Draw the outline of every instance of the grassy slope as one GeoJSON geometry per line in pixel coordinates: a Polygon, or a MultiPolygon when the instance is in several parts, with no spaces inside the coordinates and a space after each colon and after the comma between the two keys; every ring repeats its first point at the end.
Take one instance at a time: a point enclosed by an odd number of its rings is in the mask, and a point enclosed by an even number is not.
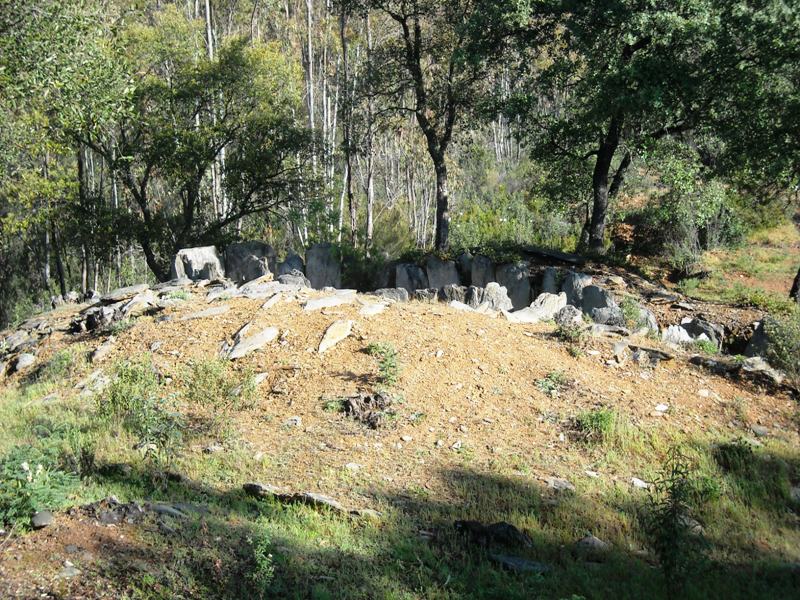
{"type": "MultiPolygon", "coordinates": [[[[91,596],[108,584],[116,597],[477,598],[619,598],[666,597],[669,592],[652,550],[653,536],[646,526],[651,496],[628,485],[628,473],[656,480],[672,447],[681,446],[691,466],[692,515],[705,526],[704,560],[691,560],[681,598],[791,597],[797,590],[796,566],[800,558],[799,506],[788,497],[800,478],[796,430],[764,439],[764,445],[721,467],[716,446],[748,433],[749,421],[787,422],[795,409],[792,399],[752,393],[714,378],[709,382],[724,394],[690,414],[647,420],[658,388],[673,386],[675,406],[698,402],[687,395],[706,379],[693,370],[661,367],[653,387],[638,377],[626,383],[635,389],[612,405],[614,420],[596,419],[598,432],[586,441],[569,427],[572,417],[595,410],[596,400],[585,399],[570,376],[556,393],[544,381],[555,364],[572,376],[586,371],[588,378],[619,377],[586,357],[573,358],[535,328],[525,338],[518,330],[497,342],[511,352],[522,339],[530,353],[515,364],[497,366],[497,376],[532,397],[524,401],[505,393],[491,399],[498,409],[513,404],[518,428],[529,422],[530,434],[505,433],[514,452],[496,451],[504,432],[470,436],[471,442],[439,459],[427,442],[408,455],[395,451],[368,464],[367,474],[334,467],[315,445],[375,444],[371,432],[324,408],[316,387],[307,393],[317,412],[302,413],[313,426],[302,434],[275,423],[303,409],[299,394],[291,407],[273,396],[247,395],[238,403],[219,402],[209,416],[208,406],[267,363],[271,371],[303,358],[308,339],[300,339],[293,359],[257,358],[250,367],[232,369],[192,357],[208,351],[190,347],[168,367],[160,365],[175,381],[132,375],[116,390],[127,399],[146,389],[167,404],[126,421],[125,413],[108,409],[113,390],[96,397],[78,395],[73,385],[91,369],[84,362],[86,347],[72,346],[55,354],[36,380],[9,382],[0,399],[0,455],[42,449],[55,472],[78,472],[83,478],[63,484],[63,506],[115,495],[122,500],[186,500],[209,506],[209,514],[163,527],[122,528],[126,537],[114,553],[99,553],[80,567],[95,578],[78,582],[91,596]],[[534,548],[504,550],[553,566],[545,576],[508,574],[488,560],[489,549],[468,542],[452,530],[454,519],[510,522],[531,534],[534,548]],[[292,481],[305,490],[319,480],[325,493],[380,510],[380,519],[352,519],[309,508],[251,500],[239,492],[242,481],[292,481]],[[606,561],[592,562],[575,555],[571,544],[589,531],[614,545],[606,561]],[[170,423],[165,409],[182,411],[181,437],[149,453],[135,447],[170,423]],[[567,477],[576,485],[575,493],[554,494],[543,486],[539,476],[550,472],[567,477]],[[548,424],[568,435],[563,443],[535,432],[548,424]],[[223,440],[226,451],[207,455],[198,449],[215,440],[223,440]],[[165,469],[185,475],[180,483],[163,479],[165,469]],[[581,472],[588,467],[605,475],[594,480],[581,472]],[[401,480],[390,482],[387,474],[396,466],[401,480]]],[[[415,438],[425,439],[427,428],[446,427],[450,407],[467,412],[456,390],[443,399],[433,383],[448,376],[421,360],[438,346],[422,347],[410,331],[393,340],[403,368],[394,392],[406,395],[401,412],[427,406],[428,415],[411,429],[415,438]],[[425,389],[445,405],[440,414],[425,389]]],[[[398,322],[420,319],[419,330],[431,330],[444,319],[452,319],[451,335],[499,337],[510,325],[476,316],[461,324],[458,314],[411,305],[398,322]]],[[[119,371],[130,357],[143,362],[154,324],[144,319],[119,335],[122,349],[105,371],[119,371]]],[[[339,354],[357,370],[378,373],[374,360],[359,349],[376,339],[371,328],[339,354]]],[[[26,578],[47,559],[13,561],[7,550],[0,563],[9,582],[26,578]]],[[[47,536],[32,533],[28,553],[34,556],[47,536]]],[[[317,370],[321,385],[336,388],[336,380],[317,370]]],[[[393,430],[381,439],[387,445],[400,436],[393,430]]],[[[457,363],[464,381],[469,381],[468,367],[457,363]]],[[[307,318],[317,331],[323,317],[307,318]]],[[[56,546],[53,556],[63,561],[63,549],[56,546]]],[[[301,338],[297,315],[292,330],[301,338]]]]}

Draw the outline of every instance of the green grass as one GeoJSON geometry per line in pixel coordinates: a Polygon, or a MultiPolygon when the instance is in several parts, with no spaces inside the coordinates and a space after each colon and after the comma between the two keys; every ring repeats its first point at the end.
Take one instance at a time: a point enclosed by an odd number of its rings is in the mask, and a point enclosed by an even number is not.
{"type": "Polygon", "coordinates": [[[388,387],[394,386],[399,379],[400,369],[397,352],[393,345],[387,342],[376,342],[368,345],[366,351],[369,355],[375,357],[378,361],[379,377],[379,382],[388,387]]]}
{"type": "Polygon", "coordinates": [[[542,378],[536,380],[535,384],[537,388],[545,394],[551,397],[555,397],[566,388],[568,381],[564,373],[560,371],[552,371],[542,378]]]}

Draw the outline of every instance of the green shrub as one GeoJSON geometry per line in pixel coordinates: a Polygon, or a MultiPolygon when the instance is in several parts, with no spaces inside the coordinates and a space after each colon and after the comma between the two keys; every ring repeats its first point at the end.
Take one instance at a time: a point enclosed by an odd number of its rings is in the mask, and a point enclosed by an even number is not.
{"type": "Polygon", "coordinates": [[[555,397],[567,386],[567,379],[563,372],[559,371],[552,371],[543,378],[539,379],[535,382],[536,387],[541,391],[551,397],[555,397]]]}
{"type": "Polygon", "coordinates": [[[775,367],[785,372],[796,385],[800,385],[800,310],[796,310],[794,314],[787,317],[769,316],[764,319],[764,326],[768,341],[767,354],[766,358],[775,367]]]}
{"type": "Polygon", "coordinates": [[[14,446],[7,454],[0,459],[0,524],[6,524],[27,527],[33,514],[40,510],[56,510],[67,505],[69,496],[78,485],[78,477],[59,469],[57,452],[45,452],[33,446],[14,446]]]}
{"type": "Polygon", "coordinates": [[[586,442],[606,443],[613,437],[616,427],[617,418],[615,412],[609,409],[604,408],[580,413],[575,419],[575,424],[576,428],[586,442]]]}
{"type": "Polygon", "coordinates": [[[88,363],[86,355],[82,346],[78,345],[65,348],[55,353],[51,358],[36,374],[36,379],[40,381],[57,382],[77,375],[84,371],[88,363]]]}
{"type": "Polygon", "coordinates": [[[560,325],[555,332],[555,336],[560,340],[572,346],[582,347],[587,339],[588,329],[581,324],[569,324],[565,325],[560,325]]]}
{"type": "Polygon", "coordinates": [[[715,343],[710,340],[696,340],[691,344],[698,352],[709,355],[713,355],[718,354],[719,350],[716,343],[715,343]]]}
{"type": "Polygon", "coordinates": [[[394,386],[398,381],[400,369],[397,357],[397,351],[389,342],[378,342],[369,344],[366,350],[369,355],[378,359],[379,373],[379,378],[380,382],[387,386],[394,386]]]}

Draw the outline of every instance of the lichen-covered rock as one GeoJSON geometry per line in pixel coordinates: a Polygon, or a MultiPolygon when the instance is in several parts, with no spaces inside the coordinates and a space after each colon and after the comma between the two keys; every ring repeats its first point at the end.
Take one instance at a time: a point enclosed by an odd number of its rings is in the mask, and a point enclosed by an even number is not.
{"type": "Polygon", "coordinates": [[[595,323],[616,326],[622,326],[625,322],[624,316],[621,309],[613,297],[607,290],[595,285],[590,285],[583,288],[582,293],[582,309],[584,313],[590,316],[595,323]]]}
{"type": "Polygon", "coordinates": [[[225,250],[225,266],[227,277],[235,283],[240,284],[260,278],[270,274],[275,274],[277,267],[277,259],[275,251],[270,245],[260,241],[244,241],[230,244],[225,250]]]}
{"type": "Polygon", "coordinates": [[[583,292],[584,288],[592,284],[592,277],[588,275],[579,272],[569,271],[566,275],[562,284],[561,290],[566,294],[568,304],[581,308],[583,299],[583,292]]]}
{"type": "Polygon", "coordinates": [[[724,337],[724,330],[722,326],[710,322],[702,318],[696,317],[695,318],[687,317],[681,320],[681,327],[686,330],[690,337],[694,340],[706,340],[712,342],[720,350],[724,337]]]}
{"type": "Polygon", "coordinates": [[[522,262],[499,265],[496,270],[496,282],[505,288],[515,310],[517,310],[527,307],[531,301],[531,289],[529,275],[529,268],[527,264],[522,262]]]}
{"type": "Polygon", "coordinates": [[[311,287],[310,281],[306,277],[301,271],[294,270],[289,273],[283,274],[278,277],[278,282],[284,285],[293,286],[297,286],[303,288],[311,287]]]}
{"type": "Polygon", "coordinates": [[[381,298],[398,302],[409,302],[409,292],[404,288],[383,288],[374,291],[372,294],[381,298]]]}
{"type": "Polygon", "coordinates": [[[465,297],[467,289],[466,287],[455,284],[442,286],[439,292],[439,300],[443,302],[448,302],[455,301],[463,303],[465,302],[465,297]]]}
{"type": "Polygon", "coordinates": [[[529,307],[510,313],[504,313],[507,319],[512,322],[521,323],[535,323],[550,320],[562,309],[566,306],[566,294],[562,292],[558,294],[541,293],[534,302],[529,307]]]}
{"type": "Polygon", "coordinates": [[[304,274],[305,264],[302,258],[297,253],[292,253],[287,255],[286,259],[278,264],[277,271],[277,275],[291,274],[295,271],[297,271],[304,274]]]}
{"type": "Polygon", "coordinates": [[[215,245],[204,247],[186,248],[179,251],[172,262],[171,279],[181,279],[186,278],[196,281],[205,279],[210,280],[221,279],[225,277],[225,272],[215,245]]]}
{"type": "Polygon", "coordinates": [[[415,300],[420,302],[433,303],[438,301],[438,296],[439,290],[432,288],[427,288],[425,289],[418,289],[413,291],[412,298],[415,300]]]}

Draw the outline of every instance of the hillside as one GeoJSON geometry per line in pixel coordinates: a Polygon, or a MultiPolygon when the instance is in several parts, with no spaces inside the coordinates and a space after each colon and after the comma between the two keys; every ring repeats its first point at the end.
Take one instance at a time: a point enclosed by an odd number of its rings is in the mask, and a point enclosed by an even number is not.
{"type": "MultiPolygon", "coordinates": [[[[667,346],[651,335],[626,336],[600,330],[566,339],[553,323],[512,323],[501,314],[459,310],[444,303],[394,302],[375,296],[298,288],[254,288],[248,299],[234,290],[188,284],[157,290],[152,300],[109,328],[78,334],[71,325],[84,306],[64,306],[33,321],[53,329],[39,344],[35,365],[4,380],[0,410],[0,449],[5,485],[31,474],[33,494],[53,504],[53,524],[34,532],[6,531],[0,541],[0,595],[7,597],[364,597],[663,597],[672,583],[660,541],[666,540],[689,579],[681,583],[685,597],[790,597],[797,588],[800,559],[800,463],[797,402],[788,390],[759,379],[728,377],[689,362],[695,351],[667,346]],[[678,528],[651,525],[669,485],[687,486],[678,528]],[[244,340],[265,331],[265,345],[235,360],[219,359],[237,335],[244,340]],[[352,321],[352,333],[321,354],[319,344],[331,324],[352,321]],[[358,401],[389,402],[366,415],[358,401]],[[333,499],[332,508],[300,494],[308,492],[333,499]],[[678,474],[663,481],[668,467],[678,467],[678,474]]],[[[686,311],[652,303],[662,326],[679,321],[686,311]]],[[[714,307],[695,303],[694,310],[707,313],[714,307]]],[[[627,272],[623,287],[638,285],[627,272]]],[[[740,310],[717,306],[718,314],[740,310]]]]}

